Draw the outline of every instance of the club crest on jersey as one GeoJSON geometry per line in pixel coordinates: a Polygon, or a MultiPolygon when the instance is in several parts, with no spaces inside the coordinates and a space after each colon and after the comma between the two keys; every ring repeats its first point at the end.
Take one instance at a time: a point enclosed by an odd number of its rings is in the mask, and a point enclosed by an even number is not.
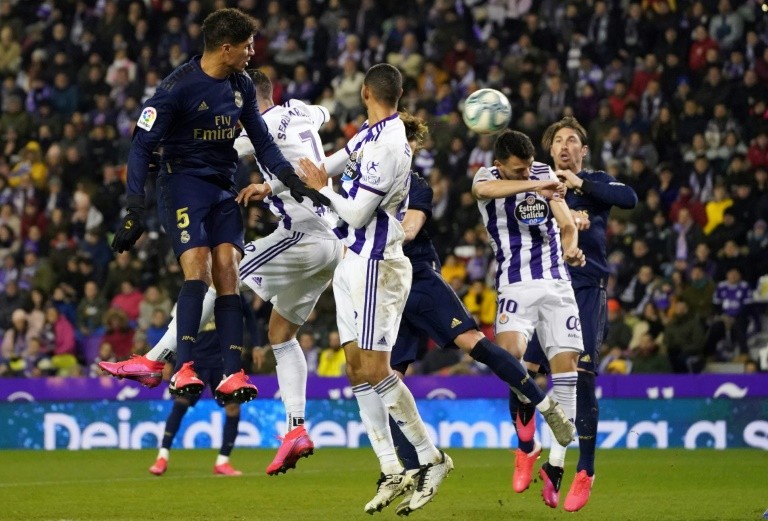
{"type": "Polygon", "coordinates": [[[549,216],[549,206],[544,200],[532,194],[528,194],[522,202],[518,203],[515,209],[515,216],[517,220],[527,225],[539,225],[545,222],[549,216]]]}
{"type": "Polygon", "coordinates": [[[506,313],[502,313],[499,317],[500,318],[498,320],[500,324],[505,324],[509,321],[509,317],[506,313]]]}
{"type": "Polygon", "coordinates": [[[235,90],[234,93],[234,102],[236,106],[236,107],[240,108],[243,104],[243,100],[242,95],[240,91],[235,90]]]}
{"type": "Polygon", "coordinates": [[[362,152],[354,151],[349,157],[344,171],[341,179],[346,181],[353,180],[360,175],[358,167],[362,160],[362,152]]]}
{"type": "Polygon", "coordinates": [[[180,237],[180,242],[184,244],[188,243],[191,237],[187,230],[185,230],[181,232],[180,237]]]}
{"type": "Polygon", "coordinates": [[[137,126],[147,131],[151,130],[157,117],[157,112],[155,108],[151,107],[145,107],[142,111],[137,122],[137,126]]]}

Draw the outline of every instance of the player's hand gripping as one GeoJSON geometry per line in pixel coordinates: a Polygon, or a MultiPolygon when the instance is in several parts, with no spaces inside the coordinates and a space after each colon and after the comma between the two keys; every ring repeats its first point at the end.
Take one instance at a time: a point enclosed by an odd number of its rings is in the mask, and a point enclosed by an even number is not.
{"type": "Polygon", "coordinates": [[[591,224],[588,213],[582,210],[570,210],[577,228],[580,231],[589,229],[591,224]]]}
{"type": "Polygon", "coordinates": [[[128,195],[126,208],[127,212],[123,219],[119,228],[115,234],[111,245],[113,250],[119,253],[129,250],[137,241],[144,231],[144,216],[145,212],[143,195],[128,195]]]}
{"type": "Polygon", "coordinates": [[[561,182],[565,183],[565,186],[569,189],[580,189],[583,183],[583,180],[570,170],[557,170],[555,174],[561,182]]]}
{"type": "Polygon", "coordinates": [[[566,189],[564,184],[555,180],[550,181],[541,181],[542,185],[537,191],[547,199],[563,199],[565,196],[566,189]]]}
{"type": "Polygon", "coordinates": [[[318,192],[315,188],[306,185],[298,175],[294,171],[288,172],[286,170],[278,174],[278,178],[290,191],[292,197],[298,202],[302,202],[305,196],[316,206],[330,206],[330,200],[326,197],[318,192]]]}
{"type": "Polygon", "coordinates": [[[564,252],[564,259],[569,266],[580,267],[586,265],[586,258],[582,250],[577,247],[572,248],[564,252]]]}
{"type": "Polygon", "coordinates": [[[261,201],[271,194],[271,188],[269,184],[265,183],[258,184],[252,183],[241,190],[235,199],[236,202],[245,206],[251,201],[261,201]]]}

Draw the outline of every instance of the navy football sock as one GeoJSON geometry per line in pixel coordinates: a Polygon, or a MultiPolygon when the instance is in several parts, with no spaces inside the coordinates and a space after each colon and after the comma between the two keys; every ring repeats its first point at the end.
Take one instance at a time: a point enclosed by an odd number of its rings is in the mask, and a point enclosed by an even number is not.
{"type": "Polygon", "coordinates": [[[577,407],[575,424],[577,428],[580,452],[577,467],[577,472],[585,469],[589,476],[594,475],[594,467],[599,408],[595,393],[595,375],[585,371],[578,371],[577,386],[577,407]]]}
{"type": "MultiPolygon", "coordinates": [[[[516,393],[510,388],[509,399],[509,410],[512,421],[517,429],[516,417],[520,415],[521,421],[525,426],[534,418],[536,410],[535,406],[530,403],[522,403],[516,393]]],[[[518,434],[518,448],[524,452],[530,453],[535,449],[534,437],[529,440],[522,440],[518,434]]],[[[528,371],[531,380],[535,380],[536,373],[528,371]]]]}
{"type": "Polygon", "coordinates": [[[200,325],[203,300],[208,289],[207,284],[200,280],[187,280],[183,284],[178,297],[176,314],[177,326],[177,350],[175,371],[179,370],[183,364],[192,360],[192,353],[200,325]]]}
{"type": "Polygon", "coordinates": [[[223,439],[221,448],[219,452],[220,455],[228,457],[232,452],[238,433],[238,429],[240,417],[239,412],[237,415],[233,416],[226,415],[225,423],[223,427],[223,439]]]}
{"type": "Polygon", "coordinates": [[[162,448],[170,449],[176,434],[183,418],[187,411],[189,406],[178,401],[174,401],[171,413],[169,415],[166,421],[164,435],[162,441],[162,448]]]}
{"type": "Polygon", "coordinates": [[[509,385],[522,393],[534,406],[542,401],[545,395],[535,382],[535,379],[529,377],[528,372],[521,362],[504,349],[483,337],[470,352],[471,357],[489,367],[495,374],[509,385]]]}
{"type": "Polygon", "coordinates": [[[242,367],[243,337],[243,316],[241,299],[239,295],[224,295],[217,298],[215,302],[214,313],[216,328],[222,352],[224,374],[229,375],[240,371],[242,367]]]}
{"type": "Polygon", "coordinates": [[[395,446],[396,452],[403,466],[406,470],[419,469],[420,465],[416,449],[408,440],[402,432],[394,419],[390,415],[389,420],[389,424],[392,436],[393,442],[395,446]]]}

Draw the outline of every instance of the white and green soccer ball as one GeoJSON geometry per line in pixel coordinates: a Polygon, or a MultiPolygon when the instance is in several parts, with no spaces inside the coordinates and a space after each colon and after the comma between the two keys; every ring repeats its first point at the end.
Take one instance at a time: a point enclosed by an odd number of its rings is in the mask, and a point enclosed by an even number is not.
{"type": "Polygon", "coordinates": [[[498,132],[508,127],[511,116],[511,106],[509,101],[503,93],[495,89],[485,88],[474,92],[466,99],[463,110],[463,119],[466,125],[473,131],[480,134],[490,134],[498,132]]]}

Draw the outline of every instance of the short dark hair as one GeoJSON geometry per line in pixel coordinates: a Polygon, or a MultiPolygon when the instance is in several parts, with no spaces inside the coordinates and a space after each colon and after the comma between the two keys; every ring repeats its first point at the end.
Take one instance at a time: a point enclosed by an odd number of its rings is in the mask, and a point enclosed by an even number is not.
{"type": "Polygon", "coordinates": [[[542,146],[545,151],[548,151],[551,147],[556,133],[563,128],[568,128],[574,130],[577,134],[583,147],[587,145],[587,133],[583,126],[578,121],[574,116],[567,116],[550,125],[543,134],[542,141],[542,146]]]}
{"type": "Polygon", "coordinates": [[[497,138],[494,145],[494,153],[495,159],[502,161],[506,161],[512,156],[525,160],[532,158],[535,154],[535,149],[530,138],[525,134],[521,132],[507,129],[500,134],[497,138]]]}
{"type": "Polygon", "coordinates": [[[364,79],[364,85],[371,89],[374,98],[379,101],[395,107],[402,93],[402,76],[399,70],[395,67],[386,63],[382,63],[372,66],[367,72],[364,79]]]}
{"type": "Polygon", "coordinates": [[[256,91],[258,97],[272,99],[273,91],[273,86],[271,80],[265,73],[257,69],[249,72],[254,84],[256,91]]]}
{"type": "Polygon", "coordinates": [[[254,34],[257,28],[255,20],[250,16],[234,8],[226,8],[215,11],[207,16],[203,22],[202,29],[205,50],[213,50],[224,44],[234,44],[246,41],[254,34]]]}

